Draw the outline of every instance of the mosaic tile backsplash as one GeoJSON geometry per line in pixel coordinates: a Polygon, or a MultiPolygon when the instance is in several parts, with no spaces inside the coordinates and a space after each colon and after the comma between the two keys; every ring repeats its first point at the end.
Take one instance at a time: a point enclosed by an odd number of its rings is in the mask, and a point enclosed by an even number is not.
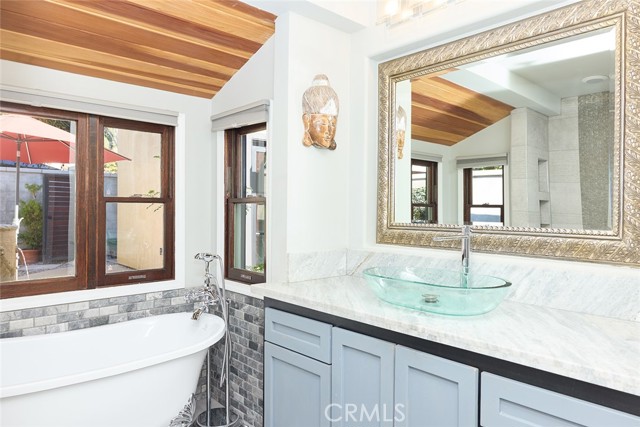
{"type": "Polygon", "coordinates": [[[0,338],[5,338],[44,334],[61,332],[109,324],[156,315],[180,312],[194,311],[194,304],[184,302],[185,289],[171,290],[79,302],[4,312],[0,313],[0,338]]]}

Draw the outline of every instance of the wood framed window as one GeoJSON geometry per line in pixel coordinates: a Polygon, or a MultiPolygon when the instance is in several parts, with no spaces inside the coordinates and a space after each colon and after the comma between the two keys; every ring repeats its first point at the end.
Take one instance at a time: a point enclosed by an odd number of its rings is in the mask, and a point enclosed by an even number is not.
{"type": "Polygon", "coordinates": [[[411,159],[411,223],[437,223],[437,205],[438,201],[437,188],[437,178],[438,174],[437,169],[438,165],[437,162],[415,159],[411,159]]]}
{"type": "Polygon", "coordinates": [[[464,195],[463,193],[464,209],[464,223],[468,225],[494,225],[499,226],[504,225],[504,165],[468,168],[463,169],[464,195]]]}
{"type": "Polygon", "coordinates": [[[225,240],[226,278],[246,283],[264,283],[266,275],[266,164],[267,140],[266,123],[263,123],[225,131],[225,240]]]}
{"type": "MultiPolygon", "coordinates": [[[[30,158],[21,155],[20,168],[16,167],[16,153],[9,154],[10,145],[3,141],[1,180],[4,188],[15,183],[20,170],[18,186],[19,217],[23,218],[17,237],[13,229],[3,226],[0,285],[0,297],[5,298],[174,279],[174,127],[0,102],[4,133],[7,129],[4,125],[5,121],[25,122],[23,135],[34,133],[40,122],[47,125],[37,132],[50,132],[53,137],[42,141],[32,138],[33,145],[28,150],[30,158]],[[32,247],[37,247],[41,253],[33,260],[22,255],[32,247]],[[39,228],[37,236],[31,233],[39,228]],[[19,261],[16,267],[16,251],[19,261]]],[[[15,202],[6,199],[3,195],[0,223],[11,224],[15,202]]],[[[9,199],[14,198],[16,192],[12,191],[9,199]]]]}

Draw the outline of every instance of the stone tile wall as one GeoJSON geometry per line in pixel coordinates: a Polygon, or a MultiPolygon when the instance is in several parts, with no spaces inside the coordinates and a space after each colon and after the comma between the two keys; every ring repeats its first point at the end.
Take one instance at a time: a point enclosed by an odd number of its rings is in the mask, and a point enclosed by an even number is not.
{"type": "MultiPolygon", "coordinates": [[[[264,341],[264,305],[262,300],[254,298],[233,292],[227,292],[227,297],[230,301],[229,308],[229,329],[232,345],[232,351],[230,369],[230,390],[231,410],[239,416],[242,421],[242,425],[248,427],[263,427],[263,363],[264,341]]],[[[224,386],[220,388],[220,376],[223,352],[223,340],[213,346],[211,371],[212,385],[212,397],[218,402],[225,404],[224,386]]],[[[207,381],[201,381],[200,391],[204,392],[204,385],[207,381]]],[[[217,307],[213,314],[221,315],[217,307]]]]}
{"type": "Polygon", "coordinates": [[[3,312],[0,313],[0,338],[16,337],[60,332],[97,326],[168,313],[193,311],[195,305],[184,301],[185,289],[170,290],[119,297],[101,299],[65,304],[3,312]]]}

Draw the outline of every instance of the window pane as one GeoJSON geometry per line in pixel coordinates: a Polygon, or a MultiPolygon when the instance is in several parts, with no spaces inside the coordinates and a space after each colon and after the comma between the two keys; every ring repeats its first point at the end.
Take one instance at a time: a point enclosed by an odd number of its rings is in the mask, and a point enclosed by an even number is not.
{"type": "Polygon", "coordinates": [[[2,114],[2,128],[3,134],[0,185],[2,193],[0,208],[0,245],[3,249],[0,253],[0,282],[19,280],[30,280],[71,276],[75,276],[75,151],[77,122],[54,118],[34,117],[22,114],[2,114]],[[19,230],[11,225],[16,223],[17,218],[21,219],[19,230]],[[20,151],[20,165],[16,165],[18,146],[20,151]]]}
{"type": "Polygon", "coordinates": [[[105,159],[104,172],[104,195],[109,197],[161,197],[161,134],[110,127],[104,127],[104,155],[105,159]]]}
{"type": "Polygon", "coordinates": [[[427,167],[422,165],[412,164],[412,203],[427,203],[428,199],[427,174],[427,167]]]}
{"type": "Polygon", "coordinates": [[[471,204],[478,205],[486,204],[499,205],[503,204],[503,171],[502,166],[495,166],[497,167],[475,168],[472,171],[473,200],[471,204]]]}
{"type": "Polygon", "coordinates": [[[435,221],[434,216],[435,209],[432,207],[414,206],[412,210],[412,222],[417,223],[432,223],[435,221]]]}
{"type": "Polygon", "coordinates": [[[234,205],[233,217],[234,235],[233,245],[234,247],[234,268],[261,273],[264,273],[265,259],[265,204],[259,204],[239,203],[234,205]]]}
{"type": "Polygon", "coordinates": [[[471,207],[471,218],[472,224],[477,225],[503,225],[500,219],[501,213],[501,209],[499,208],[471,207]]]}
{"type": "Polygon", "coordinates": [[[164,204],[151,203],[106,203],[106,249],[105,270],[107,274],[129,271],[164,268],[164,204]]]}
{"type": "Polygon", "coordinates": [[[244,175],[242,177],[241,197],[259,196],[264,197],[266,194],[265,187],[266,177],[266,130],[255,132],[242,135],[242,158],[244,175]]]}

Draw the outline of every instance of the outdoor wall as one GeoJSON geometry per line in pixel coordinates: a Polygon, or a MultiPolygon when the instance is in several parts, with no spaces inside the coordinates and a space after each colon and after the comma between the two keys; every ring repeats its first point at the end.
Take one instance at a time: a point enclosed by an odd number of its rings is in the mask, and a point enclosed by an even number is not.
{"type": "MultiPolygon", "coordinates": [[[[125,204],[125,203],[114,204],[117,211],[117,264],[136,270],[163,268],[164,236],[164,210],[161,205],[154,205],[151,197],[148,203],[125,204]]],[[[160,135],[146,132],[132,131],[124,129],[117,129],[116,134],[118,153],[132,160],[128,162],[118,162],[117,168],[118,183],[117,196],[131,196],[135,194],[148,195],[159,193],[161,189],[160,156],[161,152],[160,135]]]]}

